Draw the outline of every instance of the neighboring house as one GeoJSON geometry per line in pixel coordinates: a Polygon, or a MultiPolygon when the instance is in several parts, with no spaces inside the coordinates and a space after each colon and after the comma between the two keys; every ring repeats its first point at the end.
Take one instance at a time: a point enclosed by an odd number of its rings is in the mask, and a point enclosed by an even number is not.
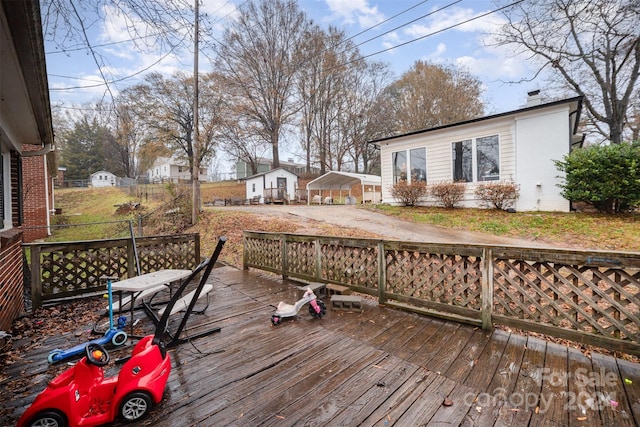
{"type": "MultiPolygon", "coordinates": [[[[531,92],[526,106],[517,110],[372,141],[380,150],[383,203],[396,204],[390,190],[394,184],[401,180],[426,182],[461,181],[467,182],[466,195],[461,205],[467,207],[480,207],[473,190],[482,182],[513,181],[519,185],[520,196],[515,206],[517,211],[570,211],[570,203],[562,197],[558,186],[563,180],[562,175],[555,167],[554,160],[561,160],[574,146],[582,144],[583,135],[577,133],[583,97],[578,97],[542,104],[538,91],[531,92]]],[[[436,204],[434,199],[426,197],[419,204],[428,205],[436,204]]]]}
{"type": "Polygon", "coordinates": [[[298,187],[298,176],[281,167],[270,171],[254,175],[245,179],[246,191],[246,199],[259,199],[260,203],[288,203],[295,198],[296,190],[298,187]]]}
{"type": "Polygon", "coordinates": [[[37,217],[38,224],[47,227],[49,210],[53,208],[50,198],[50,182],[46,174],[56,170],[52,164],[53,134],[39,4],[39,0],[1,0],[0,5],[0,330],[9,330],[12,322],[24,309],[23,296],[24,284],[22,251],[21,246],[25,233],[19,227],[29,223],[33,211],[44,212],[43,217],[37,217]]]}
{"type": "MultiPolygon", "coordinates": [[[[158,157],[155,161],[152,167],[148,172],[149,183],[175,182],[190,181],[191,179],[191,170],[187,160],[180,160],[173,157],[169,158],[165,157],[158,157]]],[[[207,167],[201,165],[198,180],[202,182],[208,181],[207,172],[207,167]]]]}
{"type": "MultiPolygon", "coordinates": [[[[306,165],[294,162],[292,158],[287,161],[281,161],[279,166],[299,176],[306,173],[307,171],[306,165]]],[[[238,180],[247,178],[253,175],[250,164],[243,160],[236,161],[236,177],[238,180]]],[[[272,170],[273,160],[265,158],[260,158],[258,161],[258,168],[257,173],[263,173],[272,170]]],[[[313,174],[319,174],[320,169],[313,166],[309,172],[313,174]]]]}
{"type": "Polygon", "coordinates": [[[118,177],[112,173],[107,171],[99,171],[91,174],[90,178],[91,186],[96,188],[101,187],[115,187],[118,181],[118,177]]]}

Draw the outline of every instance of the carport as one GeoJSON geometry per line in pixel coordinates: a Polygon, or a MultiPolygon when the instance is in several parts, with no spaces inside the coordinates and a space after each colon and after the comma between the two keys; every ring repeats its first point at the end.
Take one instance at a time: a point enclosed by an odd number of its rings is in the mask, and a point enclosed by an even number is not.
{"type": "Polygon", "coordinates": [[[381,193],[381,176],[373,175],[336,171],[331,171],[311,181],[306,185],[307,193],[307,202],[309,205],[312,201],[311,196],[311,191],[318,190],[319,194],[314,202],[320,204],[333,203],[333,193],[337,191],[339,199],[342,199],[342,192],[347,190],[348,196],[345,200],[345,204],[355,204],[355,199],[351,194],[352,187],[360,183],[362,190],[362,203],[370,202],[374,203],[378,200],[381,193]],[[325,198],[323,198],[323,190],[325,193],[325,198]],[[326,196],[326,191],[329,191],[328,196],[326,196]]]}

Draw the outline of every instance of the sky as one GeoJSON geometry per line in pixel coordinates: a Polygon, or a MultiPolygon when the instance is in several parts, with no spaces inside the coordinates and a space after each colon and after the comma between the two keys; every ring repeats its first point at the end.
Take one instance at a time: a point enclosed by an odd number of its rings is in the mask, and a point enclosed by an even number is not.
{"type": "MultiPolygon", "coordinates": [[[[342,29],[369,59],[388,63],[397,78],[410,69],[417,60],[462,67],[482,82],[487,115],[518,109],[525,104],[528,91],[542,88],[539,80],[516,84],[507,83],[532,76],[534,72],[530,62],[504,47],[491,46],[492,37],[488,35],[505,22],[500,12],[488,13],[498,8],[489,0],[299,0],[297,4],[314,22],[325,27],[332,25],[342,29]]],[[[116,81],[109,86],[110,92],[116,95],[118,91],[140,82],[146,73],[156,71],[168,76],[178,70],[193,73],[193,51],[188,49],[172,52],[135,49],[124,29],[124,16],[106,10],[107,19],[98,20],[87,16],[86,36],[106,65],[101,69],[107,80],[116,81]]],[[[102,82],[102,77],[92,55],[85,49],[60,51],[52,42],[44,40],[52,107],[79,111],[79,105],[104,99],[109,100],[109,93],[102,82]]],[[[214,23],[214,29],[209,35],[219,40],[224,28],[236,15],[237,9],[246,0],[201,0],[200,13],[208,15],[214,23]]],[[[205,73],[209,67],[209,59],[204,51],[199,57],[200,71],[205,73]]]]}

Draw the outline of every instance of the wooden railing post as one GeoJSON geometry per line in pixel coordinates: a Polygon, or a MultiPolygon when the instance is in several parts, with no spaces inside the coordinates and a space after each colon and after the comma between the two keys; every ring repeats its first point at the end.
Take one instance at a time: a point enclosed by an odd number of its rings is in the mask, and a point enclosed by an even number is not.
{"type": "Polygon", "coordinates": [[[195,245],[194,250],[194,256],[195,256],[193,269],[194,268],[199,264],[200,264],[202,257],[201,253],[200,238],[200,234],[198,233],[199,234],[195,234],[194,245],[195,245]]]}
{"type": "Polygon", "coordinates": [[[282,278],[285,279],[287,278],[288,266],[287,249],[287,245],[286,234],[282,234],[281,239],[281,255],[282,278]]]}
{"type": "Polygon", "coordinates": [[[40,245],[35,245],[30,248],[31,264],[30,268],[31,274],[31,291],[32,305],[33,309],[41,308],[42,304],[42,294],[41,271],[40,261],[41,257],[40,245]]]}
{"type": "Polygon", "coordinates": [[[484,248],[482,254],[482,278],[481,282],[482,286],[482,299],[481,310],[482,330],[489,331],[493,329],[492,317],[493,303],[493,257],[491,248],[484,248]]]}
{"type": "Polygon", "coordinates": [[[385,297],[386,283],[386,262],[384,242],[380,241],[377,245],[378,251],[377,261],[378,265],[378,292],[379,304],[384,304],[386,299],[385,297]]]}
{"type": "Polygon", "coordinates": [[[243,233],[243,249],[242,262],[243,270],[247,270],[249,269],[248,265],[247,242],[248,239],[245,233],[243,233]]]}
{"type": "Polygon", "coordinates": [[[127,260],[127,277],[129,278],[137,276],[135,256],[135,252],[132,240],[128,239],[125,244],[126,244],[127,260]]]}
{"type": "Polygon", "coordinates": [[[316,238],[314,242],[314,246],[315,252],[314,250],[315,257],[314,261],[315,267],[315,276],[317,281],[321,281],[322,277],[322,273],[321,268],[322,268],[321,259],[321,247],[320,242],[318,238],[316,238]]]}

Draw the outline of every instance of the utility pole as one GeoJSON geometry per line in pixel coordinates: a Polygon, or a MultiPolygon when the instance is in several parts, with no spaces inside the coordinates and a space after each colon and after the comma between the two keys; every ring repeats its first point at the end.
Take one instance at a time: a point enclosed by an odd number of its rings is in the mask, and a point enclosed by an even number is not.
{"type": "Polygon", "coordinates": [[[199,168],[200,164],[198,157],[199,155],[199,140],[198,105],[199,95],[198,72],[199,42],[199,0],[195,0],[194,50],[194,91],[193,114],[193,122],[192,151],[193,155],[192,170],[192,225],[197,224],[200,208],[199,168]]]}

